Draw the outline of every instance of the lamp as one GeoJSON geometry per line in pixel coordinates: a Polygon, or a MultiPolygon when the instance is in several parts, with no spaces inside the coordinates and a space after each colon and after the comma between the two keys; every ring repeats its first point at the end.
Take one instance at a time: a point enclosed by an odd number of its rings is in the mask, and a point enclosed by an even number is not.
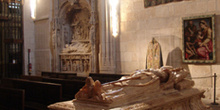
{"type": "Polygon", "coordinates": [[[30,4],[31,14],[31,18],[34,19],[36,18],[36,11],[35,13],[36,7],[36,0],[30,0],[30,4]]]}
{"type": "Polygon", "coordinates": [[[111,27],[111,31],[113,36],[116,37],[118,36],[119,30],[119,21],[118,8],[119,0],[109,0],[110,8],[110,13],[111,27]]]}

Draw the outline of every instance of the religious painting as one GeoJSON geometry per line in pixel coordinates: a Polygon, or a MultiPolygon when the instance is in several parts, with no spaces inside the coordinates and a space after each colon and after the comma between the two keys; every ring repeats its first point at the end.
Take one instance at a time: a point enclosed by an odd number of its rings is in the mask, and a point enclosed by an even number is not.
{"type": "Polygon", "coordinates": [[[187,17],[186,17],[182,19],[183,24],[183,28],[182,26],[183,32],[182,31],[183,35],[183,49],[182,47],[183,52],[182,56],[183,58],[183,62],[186,63],[215,63],[216,59],[215,52],[215,44],[214,19],[214,15],[207,15],[203,16],[187,17]]]}
{"type": "Polygon", "coordinates": [[[144,0],[144,6],[145,8],[158,5],[172,2],[179,1],[184,1],[182,0],[144,0]]]}

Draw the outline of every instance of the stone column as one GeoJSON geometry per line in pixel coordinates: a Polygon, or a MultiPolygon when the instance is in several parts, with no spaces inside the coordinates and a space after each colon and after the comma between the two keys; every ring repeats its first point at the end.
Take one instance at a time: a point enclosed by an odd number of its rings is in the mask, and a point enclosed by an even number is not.
{"type": "Polygon", "coordinates": [[[115,74],[116,72],[116,51],[115,38],[111,35],[110,26],[110,18],[109,7],[108,0],[102,0],[100,4],[101,8],[100,13],[102,25],[100,27],[101,32],[100,45],[101,43],[100,52],[100,73],[110,73],[115,74]]]}
{"type": "Polygon", "coordinates": [[[97,73],[97,63],[98,65],[97,61],[98,62],[97,58],[97,54],[95,53],[97,53],[97,49],[95,48],[97,48],[96,44],[97,44],[96,40],[97,38],[96,31],[97,31],[96,26],[98,22],[97,21],[97,15],[96,2],[97,4],[96,0],[91,0],[91,12],[90,23],[91,25],[90,32],[91,46],[92,44],[91,49],[92,49],[91,64],[91,73],[97,73]]]}
{"type": "Polygon", "coordinates": [[[60,70],[59,52],[58,47],[59,47],[59,43],[60,43],[58,39],[58,35],[61,35],[59,34],[60,32],[59,19],[58,15],[59,9],[59,2],[61,1],[57,0],[54,0],[52,1],[53,5],[52,12],[51,25],[52,29],[51,27],[51,40],[50,44],[52,59],[51,58],[52,62],[51,60],[52,64],[51,62],[52,71],[55,72],[59,72],[60,70]]]}

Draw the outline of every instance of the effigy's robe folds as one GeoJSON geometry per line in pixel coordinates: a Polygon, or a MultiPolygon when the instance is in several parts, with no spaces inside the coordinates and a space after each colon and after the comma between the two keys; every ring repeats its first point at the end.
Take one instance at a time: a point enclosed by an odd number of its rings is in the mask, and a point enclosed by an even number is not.
{"type": "MultiPolygon", "coordinates": [[[[85,86],[81,88],[75,96],[75,98],[72,102],[73,106],[69,107],[69,110],[110,110],[169,110],[207,110],[212,109],[207,107],[201,102],[201,98],[204,97],[204,90],[200,90],[192,87],[194,86],[194,81],[186,78],[190,73],[182,68],[162,67],[159,69],[154,69],[140,70],[136,71],[129,76],[124,76],[120,79],[109,83],[102,84],[98,81],[94,82],[91,77],[87,77],[85,86]]],[[[57,107],[59,110],[59,105],[62,105],[63,102],[51,105],[48,108],[52,109],[57,107]]],[[[65,108],[60,107],[61,110],[65,108]]]]}

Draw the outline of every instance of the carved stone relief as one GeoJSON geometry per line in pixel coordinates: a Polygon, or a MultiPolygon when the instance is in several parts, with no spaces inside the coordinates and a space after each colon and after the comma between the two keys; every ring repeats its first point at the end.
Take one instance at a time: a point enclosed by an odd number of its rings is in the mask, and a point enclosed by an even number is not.
{"type": "Polygon", "coordinates": [[[96,63],[94,59],[97,59],[98,54],[96,54],[98,50],[96,50],[96,34],[97,29],[96,10],[95,3],[96,5],[96,0],[58,0],[60,1],[56,4],[60,7],[56,9],[53,10],[58,12],[57,16],[54,16],[54,30],[57,32],[51,32],[53,33],[52,37],[55,46],[53,46],[57,52],[53,53],[59,56],[57,64],[59,66],[61,71],[65,72],[96,72],[96,63]],[[56,37],[55,39],[53,38],[56,37]]]}

